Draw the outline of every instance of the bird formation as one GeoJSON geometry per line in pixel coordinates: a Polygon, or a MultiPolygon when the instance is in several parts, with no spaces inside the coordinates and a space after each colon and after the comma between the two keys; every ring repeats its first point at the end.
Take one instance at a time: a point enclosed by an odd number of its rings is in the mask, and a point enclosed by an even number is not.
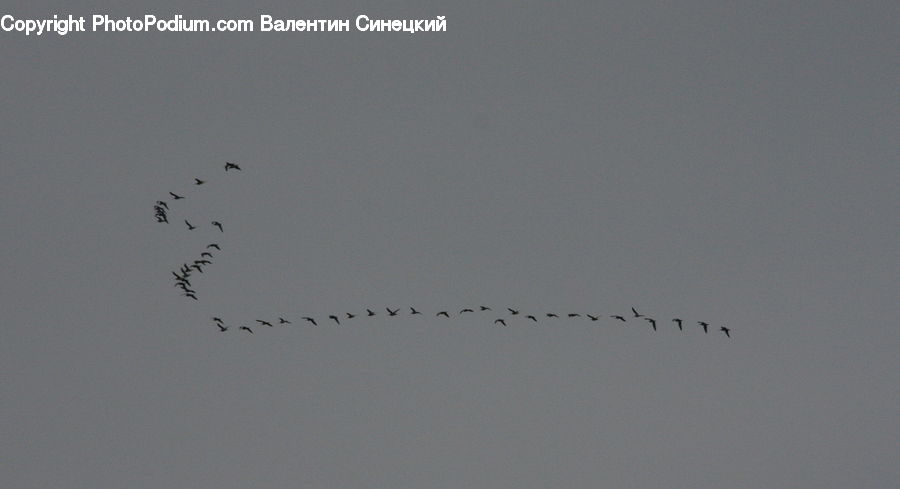
{"type": "MultiPolygon", "coordinates": [[[[544,322],[557,322],[563,320],[575,320],[597,322],[604,318],[608,321],[626,323],[630,320],[646,323],[653,331],[658,331],[657,319],[639,312],[635,307],[631,307],[631,314],[607,314],[572,312],[559,314],[555,312],[532,313],[522,313],[521,309],[505,307],[506,312],[499,317],[490,306],[481,305],[477,307],[461,307],[454,316],[484,316],[495,325],[506,327],[516,324],[533,325],[544,322]]],[[[195,301],[199,300],[192,285],[191,278],[194,272],[203,274],[205,266],[211,265],[214,252],[222,251],[219,243],[209,243],[196,259],[184,263],[176,270],[172,271],[176,286],[182,290],[184,296],[195,301]]],[[[375,310],[365,307],[365,313],[351,311],[329,314],[324,324],[343,326],[352,320],[361,321],[380,314],[375,310]]],[[[168,223],[169,204],[162,200],[157,200],[154,206],[154,216],[158,223],[168,223]]],[[[255,319],[255,324],[239,324],[236,330],[254,334],[254,328],[262,327],[275,328],[276,324],[266,319],[255,319]]],[[[232,326],[227,325],[221,317],[216,316],[211,318],[213,325],[221,332],[231,331],[232,326]]],[[[440,321],[451,319],[450,308],[434,311],[433,319],[440,321]]],[[[383,315],[387,317],[399,317],[403,308],[399,307],[385,307],[383,315]]],[[[426,313],[412,306],[407,306],[410,311],[403,316],[419,316],[428,317],[432,313],[426,313]]],[[[311,326],[319,326],[319,322],[312,316],[301,316],[300,319],[311,326]]],[[[681,318],[671,318],[673,324],[683,333],[685,320],[681,318]]],[[[225,172],[231,170],[242,171],[241,166],[227,161],[224,167],[225,172]]],[[[294,325],[290,319],[280,316],[276,318],[278,326],[294,325]]],[[[211,220],[210,225],[218,229],[219,233],[224,233],[224,225],[219,220],[211,220]]],[[[709,332],[710,323],[703,321],[695,322],[705,333],[709,332]]],[[[189,231],[194,231],[200,227],[185,219],[183,219],[189,231]]],[[[731,329],[721,325],[719,330],[729,339],[731,329]]],[[[169,195],[175,201],[187,198],[170,191],[169,195]]],[[[207,180],[194,178],[194,186],[207,184],[207,180]]]]}
{"type": "MultiPolygon", "coordinates": [[[[506,308],[508,312],[500,317],[493,316],[491,307],[481,306],[478,312],[486,313],[488,319],[493,318],[492,324],[507,327],[517,323],[526,325],[547,322],[555,323],[567,319],[596,322],[608,317],[607,321],[629,323],[624,315],[608,315],[573,312],[564,314],[562,318],[560,314],[549,312],[542,314],[522,314],[519,309],[506,308]],[[546,318],[539,321],[539,317],[546,318]]],[[[329,320],[336,326],[347,325],[346,321],[352,320],[358,317],[360,313],[352,312],[345,312],[326,315],[329,320]],[[342,316],[345,322],[341,322],[342,316]]],[[[427,315],[414,307],[409,307],[409,313],[401,313],[402,308],[385,307],[383,316],[387,317],[427,315]]],[[[649,325],[652,331],[658,331],[658,326],[655,318],[640,314],[633,310],[633,321],[641,320],[649,325]]],[[[213,317],[211,322],[223,332],[231,329],[218,317],[213,317]]],[[[435,311],[434,318],[452,319],[454,317],[448,310],[435,311]]],[[[678,331],[684,331],[684,320],[679,318],[672,318],[670,322],[675,323],[678,331]]],[[[476,313],[475,309],[468,307],[464,307],[454,316],[458,317],[472,313],[476,313]]],[[[319,322],[313,316],[304,316],[300,318],[312,326],[318,326],[319,322]]],[[[260,326],[274,327],[272,322],[261,319],[255,319],[256,323],[260,326]]],[[[709,323],[704,321],[695,322],[705,333],[709,332],[709,323]]],[[[291,321],[282,317],[278,317],[278,325],[292,325],[291,321]]],[[[729,338],[731,329],[722,325],[719,330],[729,338]]],[[[379,313],[367,308],[365,318],[379,315],[379,313]]],[[[241,324],[239,329],[252,334],[253,330],[247,325],[241,324]]]]}
{"type": "MultiPolygon", "coordinates": [[[[194,300],[198,300],[197,293],[192,284],[190,278],[193,272],[204,273],[203,267],[212,264],[213,250],[222,251],[219,243],[210,243],[200,254],[199,258],[182,263],[177,270],[170,272],[174,275],[175,286],[181,289],[185,297],[194,300]]],[[[165,200],[157,200],[154,206],[154,216],[158,223],[169,223],[168,216],[171,209],[165,200]]],[[[233,170],[242,171],[239,165],[229,162],[225,162],[225,171],[233,170]]],[[[212,220],[210,225],[218,229],[219,233],[224,233],[224,227],[221,221],[212,220]]],[[[168,193],[173,201],[184,200],[186,196],[170,191],[168,193]]],[[[189,231],[194,231],[200,227],[192,223],[185,217],[184,222],[189,231]]],[[[194,186],[205,185],[207,180],[194,177],[194,186]]],[[[222,333],[230,328],[223,326],[220,318],[216,323],[222,333]]],[[[243,327],[238,329],[250,331],[250,328],[243,327]]]]}

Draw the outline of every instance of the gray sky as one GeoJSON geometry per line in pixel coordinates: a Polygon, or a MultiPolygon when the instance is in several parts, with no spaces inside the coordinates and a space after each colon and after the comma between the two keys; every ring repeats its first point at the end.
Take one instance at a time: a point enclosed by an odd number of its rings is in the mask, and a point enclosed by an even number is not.
{"type": "Polygon", "coordinates": [[[899,487],[900,319],[898,16],[897,2],[544,2],[386,2],[382,8],[356,1],[184,6],[168,3],[126,9],[100,2],[12,2],[1,10],[22,18],[64,13],[255,19],[261,12],[288,18],[448,18],[446,33],[140,34],[20,35],[1,32],[0,201],[3,330],[0,364],[0,486],[22,488],[172,487],[613,488],[899,487]],[[492,326],[499,314],[437,319],[434,311],[482,305],[533,312],[624,314],[632,306],[661,320],[657,334],[642,322],[565,320],[492,326]],[[200,302],[180,298],[169,273],[215,240],[223,249],[195,283],[200,302]],[[300,318],[368,308],[383,314],[340,327],[300,325],[300,318]],[[286,316],[296,325],[220,334],[208,319],[215,314],[234,325],[286,316]],[[152,205],[170,190],[189,196],[172,207],[169,226],[153,222],[152,205]],[[425,317],[383,318],[384,306],[422,308],[425,317]],[[696,320],[733,327],[733,338],[700,332],[696,320]],[[241,163],[242,173],[221,171],[225,160],[241,163]],[[668,321],[675,316],[690,321],[681,333],[668,321]],[[222,235],[206,224],[214,218],[226,225],[222,235]],[[184,217],[203,226],[189,233],[184,217]]]}

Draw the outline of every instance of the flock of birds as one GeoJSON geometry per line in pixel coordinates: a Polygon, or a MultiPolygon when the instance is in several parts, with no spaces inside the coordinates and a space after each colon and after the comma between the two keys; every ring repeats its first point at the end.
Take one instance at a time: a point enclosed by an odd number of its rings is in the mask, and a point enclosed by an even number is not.
{"type": "MultiPolygon", "coordinates": [[[[594,322],[606,319],[625,323],[630,320],[645,321],[653,330],[657,332],[657,319],[638,312],[635,307],[631,307],[631,315],[619,314],[605,315],[573,312],[561,314],[550,312],[539,314],[534,313],[526,314],[517,309],[507,307],[505,313],[493,320],[493,324],[505,327],[516,318],[536,324],[540,321],[557,320],[563,318],[588,320],[594,322]]],[[[196,259],[182,263],[178,269],[172,271],[176,287],[182,290],[183,296],[196,301],[198,299],[190,279],[194,272],[203,273],[203,268],[212,264],[213,251],[222,251],[219,243],[209,243],[196,259]]],[[[379,314],[368,307],[364,312],[347,312],[329,315],[325,323],[339,326],[360,317],[372,317],[379,314]]],[[[254,335],[253,327],[275,327],[275,325],[292,325],[292,321],[283,317],[278,317],[274,324],[270,320],[256,319],[254,324],[248,325],[244,324],[238,325],[238,329],[254,335]]],[[[155,219],[160,223],[168,223],[169,204],[165,201],[159,199],[154,206],[155,219]]],[[[454,314],[458,316],[480,313],[491,313],[495,315],[492,307],[482,305],[476,308],[464,307],[454,314]]],[[[235,325],[226,325],[221,317],[212,317],[212,322],[220,332],[229,331],[235,325]]],[[[400,316],[401,308],[384,307],[388,317],[400,316]]],[[[299,318],[312,326],[320,326],[316,318],[310,315],[299,318]]],[[[684,330],[685,320],[673,317],[670,322],[674,323],[680,332],[684,330]]],[[[242,171],[241,166],[227,161],[224,167],[226,173],[230,170],[242,171]]],[[[408,316],[425,315],[422,311],[410,306],[409,311],[403,314],[408,316]]],[[[703,321],[695,321],[704,333],[709,333],[710,323],[703,321]]],[[[224,226],[220,221],[212,220],[209,225],[218,229],[219,233],[224,233],[224,226]]],[[[451,318],[451,313],[448,309],[435,312],[434,317],[451,318]]],[[[731,329],[721,325],[718,330],[730,338],[731,329]]],[[[185,219],[184,223],[191,232],[199,227],[185,219]]],[[[187,197],[169,191],[174,202],[187,197]]],[[[206,180],[194,178],[194,186],[207,184],[206,180]]]]}
{"type": "MultiPolygon", "coordinates": [[[[559,319],[564,316],[571,319],[580,318],[592,321],[598,321],[606,317],[602,315],[575,313],[569,313],[562,315],[555,313],[545,313],[541,315],[529,314],[524,314],[519,310],[511,308],[506,308],[505,316],[494,319],[493,323],[504,327],[509,325],[507,321],[516,317],[537,323],[541,320],[559,319]]],[[[360,312],[345,312],[341,315],[333,314],[328,316],[327,321],[339,326],[358,317],[371,317],[379,314],[368,307],[364,314],[360,312]],[[345,322],[341,322],[342,318],[345,322]]],[[[626,322],[630,319],[644,320],[651,326],[653,331],[657,331],[657,320],[640,313],[632,306],[632,316],[618,315],[608,315],[613,320],[626,322]]],[[[278,317],[275,324],[269,320],[255,319],[254,327],[258,326],[275,327],[275,325],[292,325],[292,321],[283,317],[278,317]]],[[[480,306],[476,308],[463,308],[455,315],[462,316],[468,313],[485,312],[494,312],[490,306],[480,306]]],[[[222,332],[228,331],[232,326],[228,325],[219,317],[212,317],[212,323],[222,332]]],[[[684,331],[684,320],[680,318],[672,318],[671,322],[675,323],[679,331],[684,331]]],[[[305,316],[300,319],[314,326],[320,325],[315,317],[305,316]]],[[[392,309],[385,306],[386,314],[390,317],[399,315],[401,308],[392,309]]],[[[435,313],[435,317],[451,318],[451,312],[447,310],[442,310],[435,313]]],[[[413,307],[409,307],[409,312],[403,314],[409,316],[425,314],[413,307]]],[[[703,328],[704,333],[708,333],[710,324],[704,321],[697,321],[698,325],[703,328]]],[[[237,328],[253,335],[254,332],[250,325],[241,325],[237,328]]],[[[722,326],[718,329],[730,338],[730,328],[722,326]]]]}
{"type": "MultiPolygon", "coordinates": [[[[209,243],[200,254],[198,258],[181,264],[178,270],[172,270],[176,287],[181,289],[185,297],[194,300],[198,300],[190,278],[193,272],[203,273],[203,267],[212,264],[213,250],[222,251],[219,243],[209,243]]],[[[158,223],[168,223],[169,204],[162,200],[157,200],[154,206],[154,214],[158,223]]],[[[235,163],[226,162],[224,167],[226,172],[230,170],[242,171],[241,167],[235,163]]],[[[218,229],[220,233],[224,233],[224,226],[219,220],[212,220],[210,225],[218,229]]],[[[184,200],[185,196],[168,191],[173,201],[184,200]]],[[[189,231],[195,231],[198,227],[185,219],[183,220],[189,231]]],[[[199,178],[194,178],[194,186],[205,185],[206,181],[199,178]]]]}

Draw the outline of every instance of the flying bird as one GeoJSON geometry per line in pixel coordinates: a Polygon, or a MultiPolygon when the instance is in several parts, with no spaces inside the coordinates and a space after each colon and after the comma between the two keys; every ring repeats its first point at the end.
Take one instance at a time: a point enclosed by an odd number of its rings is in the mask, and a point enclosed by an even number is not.
{"type": "Polygon", "coordinates": [[[214,248],[218,250],[222,250],[221,249],[219,245],[215,243],[212,243],[206,246],[207,249],[212,248],[214,248]]]}
{"type": "Polygon", "coordinates": [[[569,312],[568,317],[581,317],[581,315],[577,313],[570,313],[569,312]]]}
{"type": "Polygon", "coordinates": [[[242,326],[238,329],[243,330],[245,330],[249,332],[251,334],[253,334],[253,330],[246,326],[242,326]]]}
{"type": "Polygon", "coordinates": [[[704,333],[708,333],[708,328],[709,324],[705,322],[701,321],[697,321],[699,322],[697,323],[703,327],[704,333]]]}
{"type": "Polygon", "coordinates": [[[500,318],[498,319],[497,319],[493,322],[496,324],[498,323],[504,326],[508,326],[507,325],[504,319],[500,318]]]}
{"type": "Polygon", "coordinates": [[[366,309],[367,313],[367,316],[371,317],[372,316],[377,315],[374,312],[369,309],[366,309]]]}
{"type": "Polygon", "coordinates": [[[185,292],[185,294],[184,295],[195,300],[198,300],[196,296],[195,296],[193,292],[185,292]]]}
{"type": "Polygon", "coordinates": [[[310,317],[303,317],[302,319],[306,320],[308,322],[312,323],[313,325],[317,325],[317,323],[314,318],[310,317]]]}
{"type": "Polygon", "coordinates": [[[172,192],[170,192],[168,193],[172,196],[174,200],[184,199],[185,197],[178,195],[172,192]]]}
{"type": "Polygon", "coordinates": [[[196,226],[194,226],[186,220],[184,220],[189,230],[193,230],[196,229],[196,226]]]}
{"type": "Polygon", "coordinates": [[[722,326],[721,328],[720,326],[720,331],[724,332],[726,336],[730,338],[730,328],[728,328],[724,326],[722,326]]]}
{"type": "Polygon", "coordinates": [[[490,311],[491,309],[490,307],[484,306],[480,306],[480,310],[483,311],[490,311]]]}
{"type": "Polygon", "coordinates": [[[155,203],[159,206],[164,207],[168,210],[169,209],[167,203],[163,201],[159,200],[155,203]]]}
{"type": "Polygon", "coordinates": [[[633,313],[635,318],[643,317],[643,315],[637,312],[635,308],[633,306],[631,309],[633,313]]]}
{"type": "Polygon", "coordinates": [[[212,253],[206,252],[202,252],[200,256],[203,257],[207,257],[211,258],[213,257],[212,253]]]}
{"type": "Polygon", "coordinates": [[[217,317],[212,317],[212,320],[218,323],[222,323],[224,321],[221,318],[217,317]]]}
{"type": "Polygon", "coordinates": [[[205,183],[205,181],[198,178],[195,178],[195,184],[197,185],[201,185],[205,183]]]}
{"type": "Polygon", "coordinates": [[[391,309],[386,307],[386,309],[389,314],[389,316],[396,316],[399,310],[399,308],[395,310],[391,310],[391,309]]]}
{"type": "Polygon", "coordinates": [[[651,318],[645,317],[644,319],[650,323],[654,331],[657,331],[656,320],[651,318]]]}
{"type": "Polygon", "coordinates": [[[261,325],[265,325],[270,327],[274,327],[273,326],[270,322],[262,320],[256,319],[256,322],[260,324],[261,325]]]}
{"type": "Polygon", "coordinates": [[[291,321],[284,319],[283,317],[279,317],[278,320],[279,320],[279,324],[291,324],[291,321]]]}
{"type": "Polygon", "coordinates": [[[549,318],[558,318],[558,315],[554,313],[546,313],[546,316],[549,318]]]}
{"type": "Polygon", "coordinates": [[[598,321],[599,317],[598,316],[594,316],[590,314],[587,314],[587,317],[589,317],[591,321],[598,321]]]}
{"type": "Polygon", "coordinates": [[[229,328],[225,326],[220,323],[217,323],[216,325],[222,333],[228,330],[229,328]]]}
{"type": "Polygon", "coordinates": [[[329,315],[329,318],[334,320],[339,326],[340,324],[340,322],[338,317],[334,315],[329,315]]]}
{"type": "Polygon", "coordinates": [[[225,164],[225,169],[226,173],[229,169],[234,169],[239,171],[243,171],[242,170],[239,165],[233,163],[227,162],[225,164]]]}
{"type": "Polygon", "coordinates": [[[410,313],[411,315],[422,314],[421,312],[412,307],[410,307],[410,313]]]}
{"type": "Polygon", "coordinates": [[[537,321],[536,317],[532,315],[528,315],[527,318],[533,320],[531,321],[537,322],[537,321]]]}
{"type": "Polygon", "coordinates": [[[473,309],[467,308],[463,308],[465,309],[460,310],[459,314],[465,313],[468,312],[474,312],[473,309]]]}
{"type": "Polygon", "coordinates": [[[204,259],[202,260],[196,260],[195,259],[194,264],[200,265],[204,265],[211,264],[211,261],[204,259]]]}
{"type": "Polygon", "coordinates": [[[442,315],[448,318],[450,317],[447,311],[441,311],[437,313],[436,316],[442,316],[442,315]]]}
{"type": "Polygon", "coordinates": [[[519,314],[520,311],[519,310],[515,310],[511,308],[507,308],[511,315],[515,315],[519,314]]]}
{"type": "Polygon", "coordinates": [[[623,316],[619,315],[611,315],[610,317],[614,318],[623,322],[626,322],[626,320],[623,316]]]}
{"type": "Polygon", "coordinates": [[[220,232],[224,232],[222,224],[218,221],[212,221],[211,224],[219,228],[220,232]]]}
{"type": "Polygon", "coordinates": [[[682,323],[682,319],[678,318],[673,318],[672,321],[677,323],[678,328],[680,331],[683,330],[682,323]]]}
{"type": "Polygon", "coordinates": [[[348,312],[346,313],[347,319],[351,319],[356,317],[356,315],[348,312]]]}

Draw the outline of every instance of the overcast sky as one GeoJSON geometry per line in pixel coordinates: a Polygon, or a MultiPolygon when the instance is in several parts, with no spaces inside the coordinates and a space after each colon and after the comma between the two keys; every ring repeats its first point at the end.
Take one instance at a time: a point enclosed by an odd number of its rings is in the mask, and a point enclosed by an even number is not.
{"type": "Polygon", "coordinates": [[[0,11],[20,18],[93,14],[201,18],[338,18],[430,19],[446,15],[447,33],[93,33],[33,36],[0,32],[0,268],[3,336],[0,351],[0,486],[19,488],[762,488],[900,488],[900,216],[900,8],[896,2],[402,2],[214,2],[191,8],[171,1],[127,8],[116,2],[7,2],[0,11]],[[199,301],[180,296],[170,274],[214,241],[222,245],[205,271],[191,276],[199,301]],[[625,324],[608,317],[633,308],[658,319],[659,332],[633,317],[625,324]],[[379,315],[328,326],[326,316],[367,309],[379,315]],[[168,200],[170,224],[155,223],[152,206],[157,199],[168,200]],[[603,315],[600,320],[545,318],[547,312],[603,315]],[[255,318],[275,322],[280,315],[293,325],[257,328],[255,318]],[[210,317],[221,316],[233,329],[220,334],[210,317]],[[482,305],[494,308],[460,317],[458,310],[482,305]],[[244,171],[224,173],[224,161],[238,162],[244,171]],[[385,306],[403,308],[398,317],[385,317],[385,306]],[[319,318],[319,328],[303,324],[303,315],[319,318]],[[696,321],[708,321],[714,330],[704,335],[696,321]],[[685,318],[684,332],[670,320],[685,318]],[[173,203],[169,190],[187,197],[173,203]]]}

